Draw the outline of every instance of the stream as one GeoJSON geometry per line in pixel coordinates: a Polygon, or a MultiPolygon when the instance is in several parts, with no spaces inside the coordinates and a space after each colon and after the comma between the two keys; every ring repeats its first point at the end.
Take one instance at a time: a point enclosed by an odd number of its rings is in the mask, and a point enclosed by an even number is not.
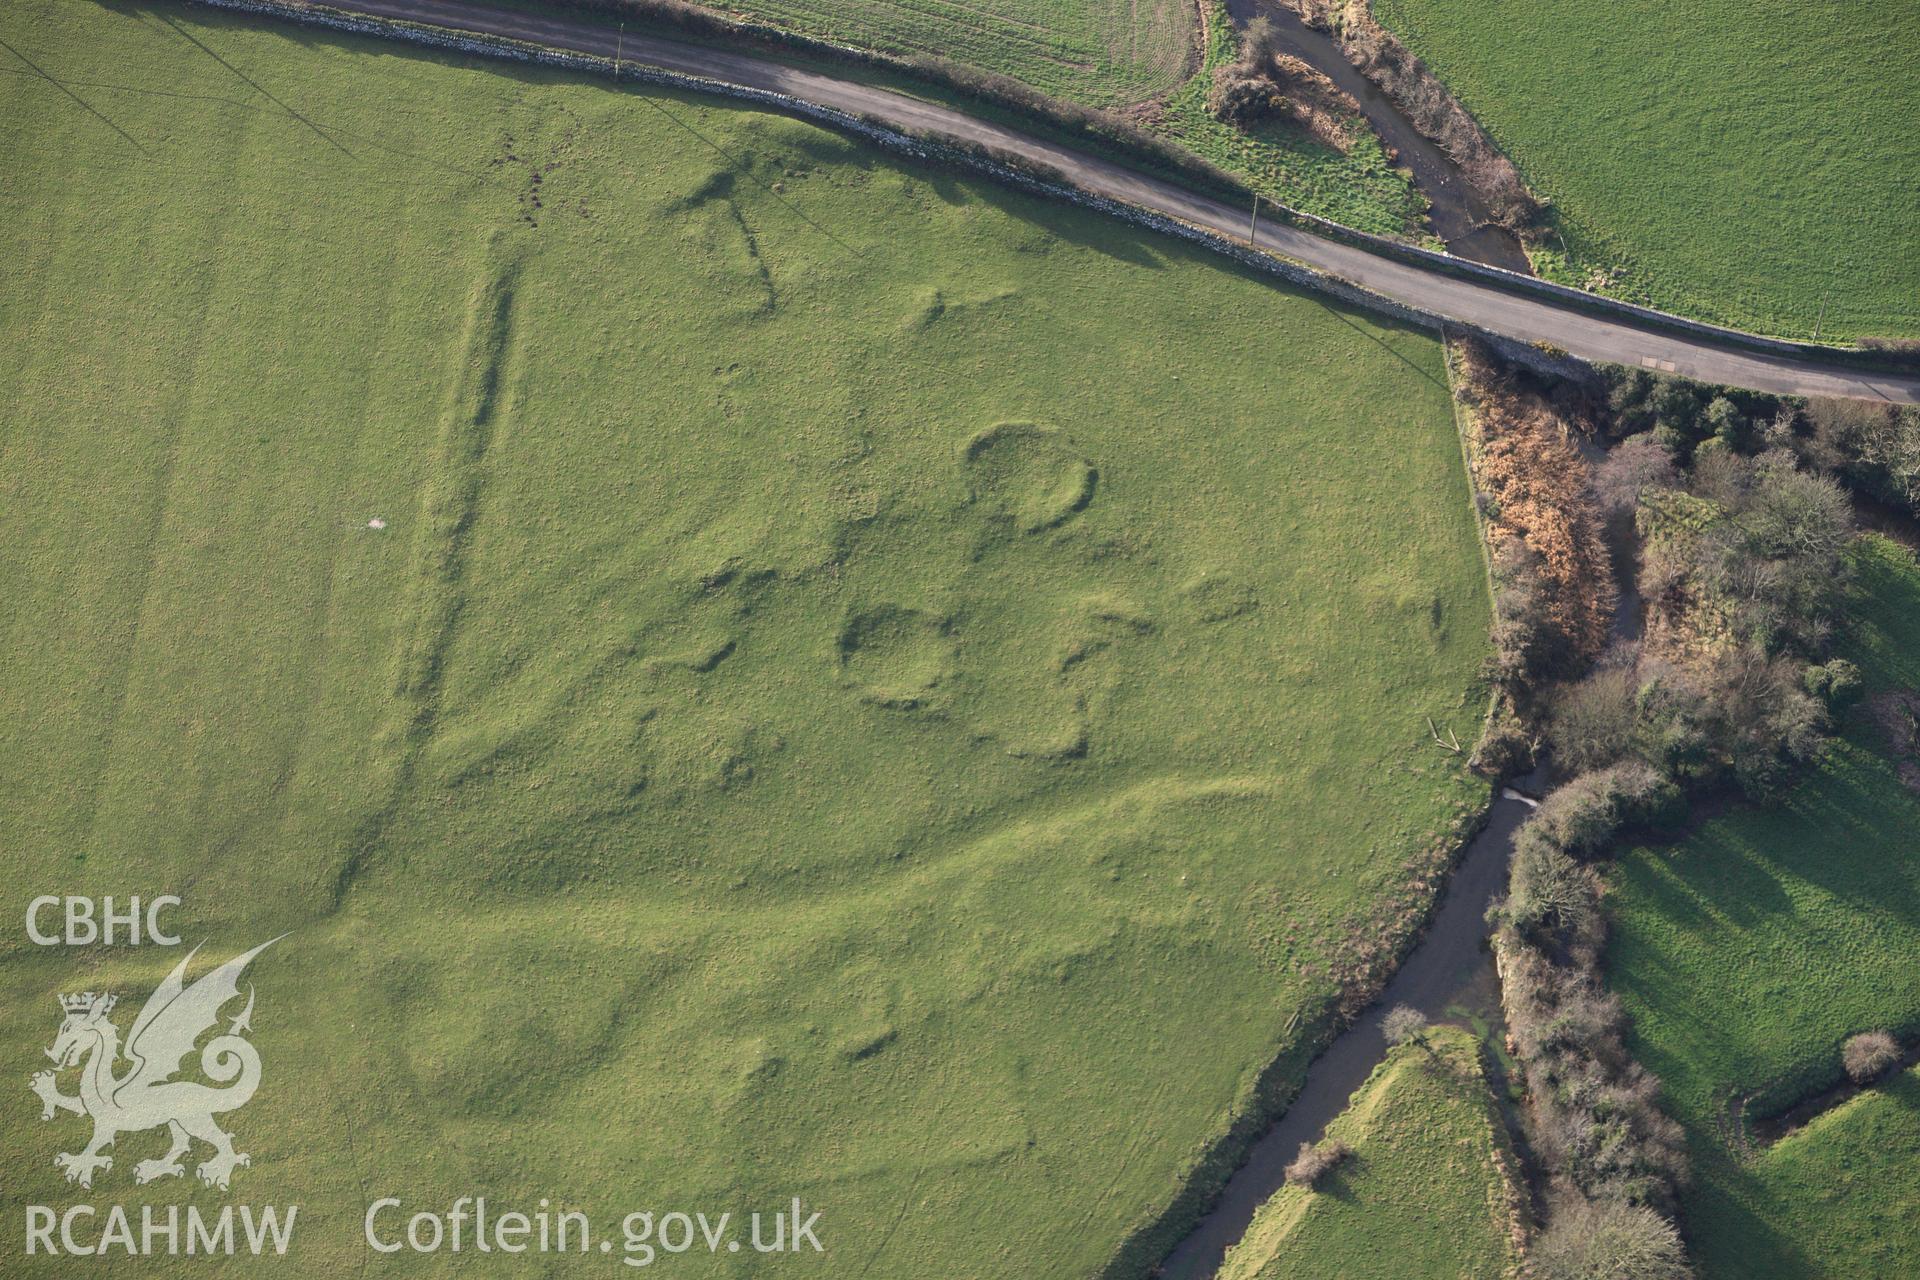
{"type": "Polygon", "coordinates": [[[1533,269],[1517,237],[1493,221],[1491,212],[1451,158],[1439,146],[1422,135],[1386,94],[1350,63],[1338,42],[1326,33],[1311,28],[1282,0],[1227,0],[1234,24],[1242,27],[1254,17],[1267,17],[1273,24],[1278,51],[1307,63],[1356,101],[1371,127],[1403,166],[1411,171],[1416,186],[1430,202],[1429,223],[1451,254],[1528,275],[1533,269]]]}
{"type": "MultiPolygon", "coordinates": [[[[1212,1207],[1166,1258],[1157,1274],[1167,1280],[1207,1280],[1216,1274],[1227,1250],[1241,1239],[1259,1207],[1284,1185],[1284,1170],[1303,1142],[1317,1142],[1387,1052],[1381,1021],[1393,1006],[1406,1004],[1433,1021],[1468,1027],[1489,1046],[1493,1088],[1503,1095],[1506,1088],[1505,1021],[1485,917],[1489,905],[1505,891],[1514,835],[1538,803],[1532,797],[1549,789],[1551,765],[1544,763],[1500,789],[1486,825],[1468,847],[1449,878],[1424,935],[1371,1006],[1309,1066],[1302,1088],[1270,1131],[1257,1140],[1212,1207]]],[[[1609,631],[1616,645],[1638,641],[1644,626],[1644,601],[1637,589],[1637,546],[1614,570],[1620,586],[1609,631]]],[[[1515,1107],[1502,1095],[1502,1109],[1530,1177],[1535,1166],[1526,1153],[1515,1107]]],[[[1605,459],[1605,449],[1583,436],[1579,446],[1591,466],[1605,459]]]]}
{"type": "MultiPolygon", "coordinates": [[[[1387,1010],[1405,1003],[1435,1021],[1469,1026],[1482,1035],[1500,1036],[1504,1025],[1485,919],[1486,908],[1504,891],[1513,835],[1532,810],[1533,801],[1509,786],[1494,803],[1488,824],[1469,846],[1448,881],[1424,937],[1395,973],[1376,1002],[1310,1065],[1303,1086],[1274,1127],[1253,1145],[1245,1162],[1226,1184],[1216,1204],[1164,1261],[1160,1274],[1168,1280],[1198,1280],[1215,1275],[1227,1249],[1241,1238],[1258,1208],[1284,1184],[1283,1172],[1302,1142],[1316,1142],[1387,1052],[1381,1024],[1387,1010]]],[[[1530,775],[1518,784],[1531,789],[1538,775],[1530,775]]]]}

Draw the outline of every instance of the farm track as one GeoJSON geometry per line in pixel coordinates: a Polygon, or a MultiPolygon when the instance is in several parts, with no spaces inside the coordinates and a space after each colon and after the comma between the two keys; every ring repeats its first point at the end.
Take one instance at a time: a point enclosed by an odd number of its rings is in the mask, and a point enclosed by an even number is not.
{"type": "MultiPolygon", "coordinates": [[[[615,31],[590,22],[507,11],[464,0],[336,0],[334,10],[611,58],[691,77],[782,95],[863,118],[894,129],[986,148],[1053,171],[1089,194],[1157,213],[1233,239],[1246,239],[1247,212],[1096,156],[903,94],[744,54],[615,31]]],[[[1704,381],[1777,393],[1920,403],[1920,375],[1866,371],[1809,357],[1744,350],[1737,340],[1671,332],[1651,316],[1647,322],[1592,314],[1573,304],[1393,258],[1289,226],[1267,223],[1257,228],[1257,246],[1430,315],[1526,342],[1546,343],[1586,360],[1648,367],[1704,381]]]]}

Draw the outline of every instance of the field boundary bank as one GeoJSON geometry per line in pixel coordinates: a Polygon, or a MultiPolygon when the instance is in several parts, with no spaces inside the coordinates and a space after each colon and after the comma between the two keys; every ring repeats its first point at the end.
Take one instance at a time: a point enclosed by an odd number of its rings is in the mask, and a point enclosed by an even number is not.
{"type": "Polygon", "coordinates": [[[611,58],[566,51],[498,36],[463,32],[283,0],[183,0],[190,5],[278,19],[348,34],[387,38],[466,55],[515,61],[718,96],[768,107],[850,134],[893,154],[921,162],[942,163],[978,172],[1025,194],[1076,205],[1141,228],[1195,243],[1244,267],[1436,334],[1451,330],[1471,332],[1514,361],[1556,376],[1586,377],[1583,362],[1404,303],[1316,269],[1242,244],[1217,232],[1171,216],[1086,191],[1026,168],[1021,162],[967,144],[921,137],[792,95],[629,62],[614,71],[611,58]]]}
{"type": "MultiPolygon", "coordinates": [[[[1897,355],[1866,349],[1808,344],[1730,329],[1639,306],[1358,230],[1263,199],[1267,220],[1389,261],[1514,294],[1530,296],[1572,312],[1621,321],[1652,331],[1702,339],[1757,356],[1821,362],[1838,368],[1902,375],[1912,366],[1897,355]]],[[[825,124],[918,159],[956,161],[1048,198],[1067,200],[1193,240],[1195,230],[1227,247],[1240,248],[1237,239],[1071,185],[1072,179],[1050,167],[957,139],[925,137],[795,95],[738,84],[715,76],[623,63],[619,77],[760,103],[825,124]],[[1167,225],[1140,223],[1139,215],[1166,219],[1167,225]]],[[[479,56],[498,57],[607,75],[613,59],[508,36],[293,0],[181,0],[186,3],[327,27],[351,34],[394,36],[414,43],[479,56]]],[[[1358,305],[1432,328],[1444,323],[1479,333],[1490,332],[1474,322],[1429,312],[1315,268],[1288,261],[1287,266],[1308,274],[1287,278],[1358,305]]],[[[1526,352],[1531,343],[1490,333],[1509,358],[1565,377],[1571,369],[1556,347],[1526,352]]],[[[873,66],[901,69],[877,54],[783,35],[780,41],[802,52],[808,47],[873,66]]],[[[1095,132],[1092,136],[1126,150],[1126,141],[1095,132]]],[[[1039,113],[1038,121],[1061,128],[1072,128],[1039,113]]],[[[481,8],[508,17],[516,11],[481,8]]],[[[732,58],[762,61],[750,52],[732,58]]],[[[690,52],[714,46],[684,45],[690,52]]]]}
{"type": "Polygon", "coordinates": [[[1730,1098],[1725,1109],[1730,1147],[1749,1155],[1766,1151],[1777,1144],[1802,1132],[1807,1126],[1833,1112],[1865,1098],[1882,1094],[1895,1080],[1920,1064],[1920,1038],[1904,1036],[1898,1058],[1876,1078],[1861,1083],[1845,1076],[1805,1094],[1792,1104],[1756,1117],[1748,1115],[1748,1104],[1758,1093],[1730,1098]]]}

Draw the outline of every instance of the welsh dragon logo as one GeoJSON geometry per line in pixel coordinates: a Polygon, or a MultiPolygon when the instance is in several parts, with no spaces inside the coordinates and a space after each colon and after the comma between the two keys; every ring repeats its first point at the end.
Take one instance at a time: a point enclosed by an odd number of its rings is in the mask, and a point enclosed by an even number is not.
{"type": "Polygon", "coordinates": [[[250,984],[245,1008],[199,1051],[200,1070],[219,1087],[174,1078],[202,1035],[217,1024],[221,1008],[239,995],[239,978],[248,964],[278,938],[232,959],[189,985],[183,979],[197,947],[160,983],[134,1020],[123,1050],[118,1027],[109,1019],[117,997],[91,991],[59,997],[64,1019],[47,1055],[57,1066],[31,1076],[31,1088],[43,1101],[42,1121],[64,1111],[92,1118],[93,1137],[83,1150],[53,1157],[68,1181],[90,1188],[96,1171],[112,1169],[113,1158],[103,1153],[120,1135],[166,1126],[172,1142],[163,1157],[139,1161],[133,1171],[138,1184],[185,1174],[182,1162],[196,1139],[212,1147],[214,1153],[195,1170],[202,1183],[226,1190],[234,1168],[251,1163],[213,1118],[244,1106],[254,1095],[261,1077],[259,1053],[246,1039],[255,1002],[250,984]],[[58,1092],[57,1071],[80,1066],[79,1094],[71,1096],[58,1092]],[[129,1066],[117,1075],[116,1068],[123,1055],[129,1066]]]}

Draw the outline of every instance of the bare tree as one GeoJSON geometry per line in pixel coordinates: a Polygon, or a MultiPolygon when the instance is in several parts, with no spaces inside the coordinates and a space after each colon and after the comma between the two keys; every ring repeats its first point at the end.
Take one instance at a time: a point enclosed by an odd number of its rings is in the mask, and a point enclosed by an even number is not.
{"type": "Polygon", "coordinates": [[[1597,1203],[1579,1199],[1561,1203],[1536,1248],[1535,1261],[1545,1280],[1684,1280],[1692,1274],[1675,1226],[1650,1207],[1611,1201],[1597,1203]]]}
{"type": "Polygon", "coordinates": [[[1681,481],[1671,453],[1648,432],[1629,437],[1613,448],[1595,472],[1594,487],[1601,503],[1610,512],[1621,507],[1630,512],[1637,503],[1642,491],[1651,488],[1678,488],[1681,481]]]}
{"type": "Polygon", "coordinates": [[[1566,687],[1548,710],[1549,734],[1559,763],[1570,772],[1581,773],[1610,766],[1630,753],[1639,717],[1640,684],[1637,672],[1629,661],[1605,664],[1579,682],[1566,687]]]}
{"type": "Polygon", "coordinates": [[[1247,23],[1241,35],[1242,60],[1252,66],[1257,66],[1270,60],[1276,52],[1276,34],[1272,20],[1265,16],[1257,16],[1247,23]]]}
{"type": "Polygon", "coordinates": [[[1427,1017],[1409,1006],[1403,1004],[1396,1006],[1387,1012],[1382,1023],[1383,1032],[1389,1044],[1398,1045],[1413,1040],[1424,1044],[1424,1033],[1428,1025],[1427,1017]]]}
{"type": "Polygon", "coordinates": [[[1881,1075],[1900,1058],[1899,1045],[1887,1031],[1870,1031],[1853,1036],[1845,1043],[1842,1056],[1843,1066],[1847,1074],[1855,1083],[1866,1084],[1881,1075]]]}
{"type": "Polygon", "coordinates": [[[1516,841],[1511,867],[1511,888],[1507,904],[1509,917],[1518,929],[1529,930],[1541,925],[1554,925],[1571,938],[1588,932],[1598,908],[1598,886],[1591,871],[1576,862],[1550,840],[1538,838],[1540,828],[1529,826],[1526,835],[1516,841]]]}
{"type": "Polygon", "coordinates": [[[1351,1154],[1351,1148],[1344,1142],[1337,1139],[1328,1139],[1317,1145],[1303,1142],[1294,1160],[1285,1168],[1284,1177],[1289,1184],[1313,1186],[1327,1173],[1351,1154]]]}

